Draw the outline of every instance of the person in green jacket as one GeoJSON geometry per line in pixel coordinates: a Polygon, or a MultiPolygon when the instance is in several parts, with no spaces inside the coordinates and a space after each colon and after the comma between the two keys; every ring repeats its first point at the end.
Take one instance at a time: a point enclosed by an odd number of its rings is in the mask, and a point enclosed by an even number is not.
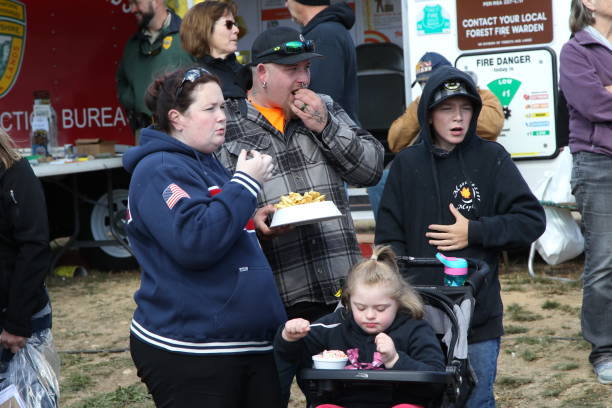
{"type": "Polygon", "coordinates": [[[118,98],[127,115],[130,126],[136,132],[140,129],[151,124],[151,113],[144,103],[144,95],[146,90],[155,77],[162,73],[193,64],[194,60],[182,47],[179,34],[181,19],[171,10],[166,8],[165,0],[130,0],[130,11],[136,18],[140,28],[127,42],[117,73],[118,98]]]}

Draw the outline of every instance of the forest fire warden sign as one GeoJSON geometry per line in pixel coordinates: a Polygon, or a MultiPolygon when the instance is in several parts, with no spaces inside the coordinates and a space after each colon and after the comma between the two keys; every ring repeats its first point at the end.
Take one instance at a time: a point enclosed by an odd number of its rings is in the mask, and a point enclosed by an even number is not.
{"type": "Polygon", "coordinates": [[[550,43],[553,38],[552,0],[457,0],[458,48],[462,50],[470,50],[490,48],[511,47],[550,43]]]}

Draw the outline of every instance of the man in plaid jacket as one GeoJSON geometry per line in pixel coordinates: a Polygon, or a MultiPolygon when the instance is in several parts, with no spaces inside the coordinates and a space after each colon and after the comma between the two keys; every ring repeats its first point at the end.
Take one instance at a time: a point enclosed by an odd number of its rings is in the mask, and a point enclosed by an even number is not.
{"type": "Polygon", "coordinates": [[[376,184],[382,174],[383,162],[383,147],[374,137],[354,123],[343,109],[328,96],[315,93],[308,89],[310,59],[320,57],[313,48],[296,30],[286,27],[277,27],[263,32],[254,42],[252,52],[253,87],[249,92],[248,101],[226,100],[226,141],[218,153],[219,160],[229,169],[233,169],[241,150],[256,150],[274,157],[275,167],[272,179],[266,182],[258,198],[260,206],[269,208],[268,214],[275,212],[272,205],[289,192],[318,191],[336,204],[342,214],[341,218],[295,227],[282,227],[270,229],[263,218],[256,218],[255,222],[262,246],[274,273],[279,290],[290,318],[302,317],[313,321],[334,309],[338,301],[337,295],[351,266],[359,260],[360,252],[350,211],[345,184],[368,186],[376,184]]]}

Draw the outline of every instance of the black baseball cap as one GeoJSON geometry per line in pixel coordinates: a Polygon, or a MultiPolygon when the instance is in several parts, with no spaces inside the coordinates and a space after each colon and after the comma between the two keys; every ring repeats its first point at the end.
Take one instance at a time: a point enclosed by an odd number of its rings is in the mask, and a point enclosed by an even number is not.
{"type": "Polygon", "coordinates": [[[256,65],[260,63],[273,63],[285,65],[292,65],[302,61],[324,56],[314,52],[314,42],[305,39],[302,34],[293,28],[280,26],[269,29],[259,34],[253,43],[251,51],[252,58],[251,65],[256,65]]]}
{"type": "Polygon", "coordinates": [[[433,96],[428,107],[429,111],[434,108],[449,98],[461,96],[466,97],[473,103],[478,102],[478,98],[474,95],[469,92],[468,88],[464,82],[460,79],[454,79],[444,82],[438,87],[433,96]]]}

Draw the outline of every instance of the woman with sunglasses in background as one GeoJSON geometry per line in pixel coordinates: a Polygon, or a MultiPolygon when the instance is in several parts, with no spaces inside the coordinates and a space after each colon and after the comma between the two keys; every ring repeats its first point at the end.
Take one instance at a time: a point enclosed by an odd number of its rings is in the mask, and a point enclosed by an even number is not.
{"type": "Polygon", "coordinates": [[[272,351],[272,342],[276,330],[286,317],[269,265],[258,243],[252,219],[256,209],[258,193],[273,169],[271,156],[241,150],[234,175],[230,175],[212,154],[224,141],[226,121],[223,96],[217,78],[201,67],[187,70],[179,70],[157,79],[148,89],[145,100],[153,115],[154,125],[142,130],[141,145],[126,151],[123,161],[124,166],[132,175],[129,194],[127,229],[129,240],[141,268],[141,285],[135,295],[137,307],[132,320],[130,348],[138,375],[146,385],[158,407],[274,407],[279,405],[279,386],[272,351]]]}
{"type": "Polygon", "coordinates": [[[237,7],[233,2],[209,1],[194,5],[186,14],[181,25],[180,35],[183,46],[186,51],[197,59],[197,62],[214,74],[219,77],[224,98],[246,98],[246,92],[251,86],[251,72],[238,62],[234,53],[237,49],[238,38],[240,30],[235,21],[237,13],[237,7]]]}

